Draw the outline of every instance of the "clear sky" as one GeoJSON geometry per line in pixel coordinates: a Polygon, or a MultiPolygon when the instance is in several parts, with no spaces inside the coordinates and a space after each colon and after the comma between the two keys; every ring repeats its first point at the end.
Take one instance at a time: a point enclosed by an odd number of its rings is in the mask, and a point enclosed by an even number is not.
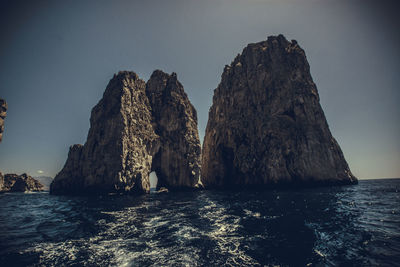
{"type": "Polygon", "coordinates": [[[284,34],[288,40],[295,39],[306,52],[311,68],[311,73],[319,91],[321,102],[333,135],[338,140],[353,173],[360,178],[400,177],[400,32],[396,1],[314,0],[255,0],[169,1],[165,0],[127,1],[76,0],[66,1],[13,1],[0,1],[0,97],[5,98],[9,107],[3,138],[0,148],[0,170],[4,173],[28,173],[34,176],[43,175],[54,176],[64,165],[70,145],[85,142],[88,130],[91,109],[100,99],[110,78],[120,70],[131,70],[147,81],[153,70],[161,69],[167,72],[176,72],[198,114],[200,138],[203,138],[213,91],[217,87],[224,67],[249,43],[265,40],[270,35],[284,34]]]}

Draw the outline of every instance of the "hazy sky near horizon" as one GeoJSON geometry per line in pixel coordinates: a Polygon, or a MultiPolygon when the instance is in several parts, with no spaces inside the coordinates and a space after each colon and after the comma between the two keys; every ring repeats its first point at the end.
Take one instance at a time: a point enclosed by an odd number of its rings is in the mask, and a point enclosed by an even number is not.
{"type": "Polygon", "coordinates": [[[169,1],[165,0],[127,1],[0,1],[0,97],[9,102],[3,141],[0,145],[0,170],[4,173],[28,173],[34,176],[54,176],[64,165],[70,145],[85,142],[89,126],[90,110],[101,98],[109,79],[120,70],[133,70],[146,82],[153,70],[160,69],[169,73],[176,72],[198,114],[200,139],[203,139],[214,90],[218,84],[224,67],[249,43],[265,40],[270,35],[284,34],[288,40],[295,39],[305,51],[311,67],[311,73],[319,91],[321,102],[333,135],[337,139],[354,174],[360,178],[400,177],[400,44],[400,35],[396,1],[314,0],[257,0],[169,1]]]}

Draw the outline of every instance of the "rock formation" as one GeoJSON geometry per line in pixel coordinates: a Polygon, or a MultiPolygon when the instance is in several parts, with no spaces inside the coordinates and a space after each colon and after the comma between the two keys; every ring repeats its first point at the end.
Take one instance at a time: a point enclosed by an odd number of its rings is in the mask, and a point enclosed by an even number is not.
{"type": "Polygon", "coordinates": [[[35,176],[37,177],[32,177],[36,180],[42,184],[43,186],[44,191],[49,191],[51,182],[53,181],[53,178],[52,177],[44,176],[35,176]]]}
{"type": "Polygon", "coordinates": [[[43,191],[44,189],[43,185],[33,178],[25,173],[21,175],[13,174],[5,174],[4,177],[4,185],[2,191],[5,192],[18,192],[39,191],[43,191]]]}
{"type": "Polygon", "coordinates": [[[157,70],[152,75],[146,86],[146,92],[151,105],[155,132],[160,138],[160,149],[153,159],[152,168],[157,173],[158,179],[157,189],[163,187],[171,189],[175,187],[183,187],[192,188],[198,183],[200,174],[200,158],[201,148],[199,140],[197,124],[197,112],[190,102],[182,86],[179,82],[175,73],[169,75],[161,71],[157,70]]]}
{"type": "Polygon", "coordinates": [[[68,158],[63,169],[56,176],[50,187],[50,193],[57,194],[120,193],[124,192],[139,193],[148,193],[150,188],[149,175],[150,171],[156,171],[158,178],[158,187],[162,186],[170,188],[193,188],[199,179],[200,144],[197,129],[197,117],[196,112],[184,92],[181,84],[177,81],[176,74],[168,75],[160,71],[155,71],[149,80],[148,85],[133,72],[120,72],[111,79],[99,103],[93,108],[90,121],[91,125],[85,145],[75,145],[70,148],[68,158]]]}
{"type": "MultiPolygon", "coordinates": [[[[15,192],[38,191],[43,191],[45,188],[40,182],[25,173],[21,175],[11,174],[7,174],[3,175],[0,171],[0,192],[15,192]]],[[[5,100],[0,98],[0,143],[2,140],[2,134],[4,131],[4,122],[6,115],[7,108],[7,104],[5,100]]]]}
{"type": "Polygon", "coordinates": [[[202,156],[202,182],[206,188],[247,186],[251,187],[308,184],[343,184],[356,183],[357,179],[351,173],[338,144],[332,136],[320,104],[317,89],[310,74],[310,69],[304,52],[294,40],[290,42],[280,35],[271,37],[266,41],[248,45],[234,60],[231,65],[225,67],[219,86],[215,89],[204,140],[202,156]]]}
{"type": "Polygon", "coordinates": [[[148,182],[143,178],[150,172],[152,156],[158,149],[158,137],[154,132],[151,122],[151,113],[145,91],[145,82],[134,73],[126,72],[119,72],[109,83],[99,103],[92,109],[90,121],[91,125],[85,145],[73,145],[70,149],[64,168],[57,175],[51,185],[50,192],[56,194],[101,193],[131,191],[135,190],[139,192],[148,190],[148,182]]]}
{"type": "Polygon", "coordinates": [[[2,140],[2,135],[4,131],[4,122],[6,115],[7,108],[7,104],[5,100],[0,98],[0,143],[2,140]]]}
{"type": "Polygon", "coordinates": [[[4,190],[4,177],[2,173],[1,172],[0,170],[0,192],[4,190]]]}
{"type": "MultiPolygon", "coordinates": [[[[0,143],[2,140],[2,135],[4,131],[4,122],[6,115],[7,108],[7,104],[5,100],[1,98],[0,99],[0,143]]],[[[0,191],[4,190],[3,189],[4,183],[4,177],[0,171],[0,191]]]]}

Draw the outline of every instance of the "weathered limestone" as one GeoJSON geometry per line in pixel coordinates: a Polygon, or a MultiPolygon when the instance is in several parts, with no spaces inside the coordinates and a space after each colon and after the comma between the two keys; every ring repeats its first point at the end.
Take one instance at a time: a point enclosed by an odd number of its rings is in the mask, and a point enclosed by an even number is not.
{"type": "Polygon", "coordinates": [[[91,125],[86,143],[82,145],[75,145],[71,147],[66,164],[59,174],[55,178],[50,187],[50,193],[55,194],[121,193],[125,192],[136,193],[148,193],[150,188],[149,173],[154,169],[159,177],[159,186],[174,188],[192,188],[198,182],[199,174],[199,168],[200,144],[198,139],[196,114],[175,75],[170,75],[157,71],[153,74],[147,90],[145,82],[138,77],[135,72],[120,72],[111,79],[100,102],[93,108],[91,116],[91,125]],[[171,128],[176,119],[179,123],[176,128],[171,128]],[[165,99],[158,99],[159,94],[164,95],[165,99]],[[191,155],[191,151],[198,152],[197,156],[191,155]],[[174,176],[182,173],[190,176],[174,176]]]}
{"type": "Polygon", "coordinates": [[[209,112],[209,119],[206,130],[202,158],[202,182],[206,188],[248,187],[306,184],[341,184],[356,183],[357,179],[351,173],[338,144],[332,136],[320,104],[317,89],[311,77],[308,63],[304,52],[295,41],[288,42],[283,35],[269,37],[267,41],[248,45],[223,72],[221,82],[214,92],[213,104],[209,112]]]}
{"type": "Polygon", "coordinates": [[[160,149],[153,159],[152,165],[152,169],[156,171],[158,178],[157,189],[164,187],[171,189],[184,187],[191,188],[195,187],[199,180],[200,170],[200,157],[201,149],[197,126],[197,114],[195,109],[190,102],[182,86],[179,82],[175,73],[169,75],[158,70],[155,70],[152,75],[146,86],[146,92],[152,108],[153,120],[156,134],[160,137],[160,149]]]}

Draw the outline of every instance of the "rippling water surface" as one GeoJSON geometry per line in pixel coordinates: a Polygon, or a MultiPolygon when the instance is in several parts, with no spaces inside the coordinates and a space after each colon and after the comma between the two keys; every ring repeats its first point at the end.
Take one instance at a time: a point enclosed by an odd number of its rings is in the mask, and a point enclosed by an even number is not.
{"type": "Polygon", "coordinates": [[[362,181],[356,186],[256,192],[209,191],[154,194],[136,197],[131,196],[83,197],[52,196],[45,193],[33,193],[29,194],[11,193],[0,194],[0,263],[4,266],[50,266],[54,265],[83,266],[171,266],[307,266],[400,266],[400,179],[382,180],[362,181]]]}

